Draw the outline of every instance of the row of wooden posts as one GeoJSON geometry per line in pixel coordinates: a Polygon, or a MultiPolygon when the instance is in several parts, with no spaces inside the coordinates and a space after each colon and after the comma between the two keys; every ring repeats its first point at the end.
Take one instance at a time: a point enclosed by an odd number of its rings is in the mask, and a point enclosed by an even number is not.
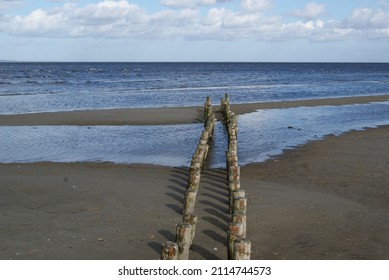
{"type": "Polygon", "coordinates": [[[204,106],[204,129],[201,134],[197,147],[193,155],[189,171],[189,179],[185,194],[183,215],[183,219],[182,223],[178,224],[176,228],[176,241],[174,242],[169,241],[165,244],[162,245],[161,260],[187,260],[189,257],[189,249],[193,242],[195,234],[197,221],[198,221],[197,215],[194,213],[196,200],[200,181],[202,167],[204,166],[208,154],[209,148],[208,144],[213,138],[214,130],[216,123],[216,118],[213,112],[210,98],[208,97],[204,106]]]}
{"type": "MultiPolygon", "coordinates": [[[[228,259],[243,260],[250,259],[251,243],[247,239],[247,218],[246,214],[247,206],[247,201],[244,190],[240,189],[240,169],[238,164],[237,145],[237,116],[231,110],[227,93],[221,101],[221,110],[228,133],[228,150],[226,153],[226,161],[227,177],[229,196],[229,212],[231,215],[231,221],[228,225],[227,235],[228,249],[228,259]]],[[[176,238],[175,242],[169,241],[162,245],[161,260],[187,260],[189,257],[189,249],[193,242],[195,234],[198,218],[194,212],[196,199],[200,182],[201,170],[207,158],[209,147],[208,143],[213,139],[214,130],[216,123],[216,119],[212,107],[210,97],[208,97],[204,106],[204,130],[202,131],[200,139],[191,161],[188,184],[185,194],[183,217],[182,223],[178,224],[176,228],[176,238]]]]}
{"type": "Polygon", "coordinates": [[[223,115],[225,124],[228,134],[228,149],[226,152],[226,164],[229,199],[229,212],[231,215],[231,221],[228,225],[227,237],[228,249],[228,259],[233,260],[246,260],[250,259],[251,249],[251,243],[247,238],[247,199],[245,195],[245,191],[240,188],[240,168],[238,162],[237,137],[238,128],[237,123],[237,116],[230,110],[229,97],[227,93],[221,101],[221,111],[223,115]]]}

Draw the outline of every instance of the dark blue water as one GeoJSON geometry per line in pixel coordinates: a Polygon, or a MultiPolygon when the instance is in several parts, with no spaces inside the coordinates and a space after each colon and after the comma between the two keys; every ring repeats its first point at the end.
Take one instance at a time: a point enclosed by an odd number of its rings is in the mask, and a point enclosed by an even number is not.
{"type": "Polygon", "coordinates": [[[84,109],[164,107],[190,106],[202,104],[208,95],[216,104],[225,93],[229,93],[233,103],[244,103],[349,96],[389,94],[389,64],[288,63],[0,63],[0,114],[10,114],[32,112],[59,111],[68,111],[84,109]]]}

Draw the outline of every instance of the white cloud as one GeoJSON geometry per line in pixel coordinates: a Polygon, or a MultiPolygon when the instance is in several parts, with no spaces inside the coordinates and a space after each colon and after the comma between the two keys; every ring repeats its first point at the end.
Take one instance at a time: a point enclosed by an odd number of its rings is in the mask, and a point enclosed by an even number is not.
{"type": "Polygon", "coordinates": [[[160,1],[161,5],[173,8],[193,8],[196,6],[194,2],[195,1],[189,0],[162,0],[160,1]]]}
{"type": "Polygon", "coordinates": [[[197,7],[204,6],[208,6],[213,5],[219,3],[224,3],[234,1],[232,0],[160,0],[160,4],[164,6],[172,8],[185,9],[193,9],[197,7]]]}
{"type": "Polygon", "coordinates": [[[205,6],[209,5],[213,5],[217,3],[219,1],[215,0],[200,0],[196,3],[198,3],[198,5],[205,6]]]}
{"type": "Polygon", "coordinates": [[[307,3],[303,10],[294,10],[292,13],[292,15],[299,18],[312,19],[313,19],[321,15],[326,12],[325,7],[324,5],[313,2],[307,3]]]}
{"type": "Polygon", "coordinates": [[[383,28],[389,28],[389,12],[386,12],[381,9],[360,8],[362,9],[357,9],[353,11],[351,15],[344,20],[344,24],[348,27],[360,29],[383,28]]]}
{"type": "Polygon", "coordinates": [[[262,11],[268,9],[272,7],[272,2],[269,0],[241,0],[240,3],[241,7],[245,10],[250,11],[262,11]]]}
{"type": "MultiPolygon", "coordinates": [[[[233,40],[241,38],[250,38],[260,40],[277,40],[306,39],[316,41],[321,41],[368,38],[389,40],[389,12],[381,9],[358,9],[342,20],[319,20],[312,18],[324,12],[324,8],[304,8],[304,18],[292,22],[281,15],[268,15],[261,11],[270,7],[270,1],[240,1],[245,10],[235,11],[218,6],[209,7],[205,14],[199,9],[191,7],[176,9],[170,9],[166,8],[154,13],[148,13],[140,7],[125,0],[116,1],[110,0],[105,0],[94,4],[84,5],[69,3],[49,9],[37,9],[24,16],[0,15],[0,33],[21,37],[34,37],[63,38],[72,37],[117,38],[124,39],[128,38],[171,39],[204,40],[233,40]]],[[[202,1],[201,5],[212,5],[213,1],[202,1]]],[[[190,1],[200,6],[200,1],[190,1]]]]}
{"type": "Polygon", "coordinates": [[[24,0],[0,0],[0,11],[5,10],[22,7],[24,3],[24,0]]]}

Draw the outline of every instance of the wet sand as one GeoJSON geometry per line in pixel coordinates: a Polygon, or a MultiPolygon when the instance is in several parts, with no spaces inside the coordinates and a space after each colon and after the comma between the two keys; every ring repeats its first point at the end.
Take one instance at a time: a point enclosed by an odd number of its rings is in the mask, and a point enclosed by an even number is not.
{"type": "MultiPolygon", "coordinates": [[[[203,107],[160,108],[134,109],[117,109],[95,110],[76,111],[64,112],[54,112],[25,114],[7,115],[0,115],[0,126],[43,125],[155,125],[178,124],[186,124],[199,122],[203,122],[203,107]]],[[[389,95],[379,95],[375,96],[366,96],[304,100],[242,104],[231,105],[232,110],[238,114],[249,113],[261,109],[288,108],[306,106],[335,106],[351,104],[362,104],[372,102],[381,102],[389,100],[389,95]]]]}
{"type": "MultiPolygon", "coordinates": [[[[175,224],[180,223],[184,193],[188,178],[188,168],[175,168],[147,165],[118,165],[110,163],[44,163],[26,164],[0,164],[0,259],[159,259],[160,244],[175,238],[175,224]]],[[[260,164],[241,167],[241,185],[249,197],[248,212],[248,236],[252,243],[252,259],[389,259],[389,125],[360,131],[352,131],[339,136],[328,136],[323,140],[313,141],[260,164]]],[[[190,259],[226,259],[226,227],[230,218],[227,212],[226,170],[204,168],[196,208],[199,220],[195,241],[190,254],[190,259]]]]}

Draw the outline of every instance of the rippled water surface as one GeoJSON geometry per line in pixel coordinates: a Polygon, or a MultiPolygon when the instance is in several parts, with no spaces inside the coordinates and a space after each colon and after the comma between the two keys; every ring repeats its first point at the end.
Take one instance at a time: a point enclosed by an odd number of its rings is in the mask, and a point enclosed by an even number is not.
{"type": "Polygon", "coordinates": [[[242,103],[304,99],[312,99],[329,97],[389,94],[389,64],[327,63],[0,63],[0,114],[11,114],[32,112],[67,111],[86,109],[167,107],[202,105],[207,95],[211,97],[216,104],[225,93],[229,93],[233,103],[242,103]]]}

